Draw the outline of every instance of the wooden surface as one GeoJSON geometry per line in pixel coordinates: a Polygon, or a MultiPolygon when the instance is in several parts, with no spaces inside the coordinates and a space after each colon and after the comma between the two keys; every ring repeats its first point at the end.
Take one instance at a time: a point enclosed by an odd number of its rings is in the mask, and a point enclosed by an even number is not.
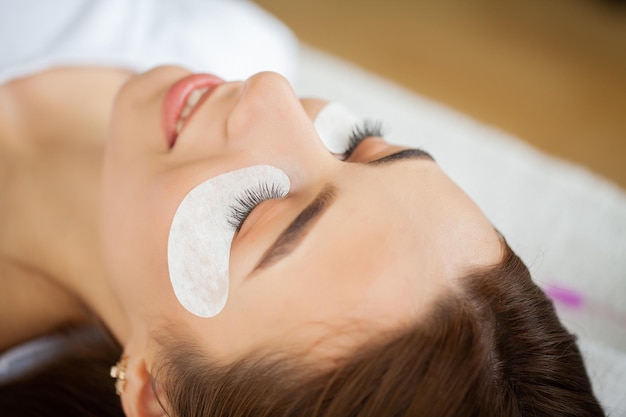
{"type": "Polygon", "coordinates": [[[480,0],[314,0],[256,0],[258,4],[286,22],[303,42],[331,53],[393,80],[416,92],[435,99],[485,122],[511,132],[547,152],[584,165],[626,188],[626,6],[598,0],[510,0],[505,2],[480,0]]]}

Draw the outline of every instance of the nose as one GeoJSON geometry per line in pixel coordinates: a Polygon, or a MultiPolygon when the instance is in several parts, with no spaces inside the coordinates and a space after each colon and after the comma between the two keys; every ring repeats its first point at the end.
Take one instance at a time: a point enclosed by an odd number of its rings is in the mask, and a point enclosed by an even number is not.
{"type": "Polygon", "coordinates": [[[287,80],[278,74],[265,71],[250,78],[244,82],[238,102],[227,120],[226,130],[228,145],[231,149],[247,153],[265,163],[277,166],[289,174],[292,182],[303,181],[315,173],[320,174],[333,167],[338,162],[326,148],[315,130],[314,123],[287,80]]]}

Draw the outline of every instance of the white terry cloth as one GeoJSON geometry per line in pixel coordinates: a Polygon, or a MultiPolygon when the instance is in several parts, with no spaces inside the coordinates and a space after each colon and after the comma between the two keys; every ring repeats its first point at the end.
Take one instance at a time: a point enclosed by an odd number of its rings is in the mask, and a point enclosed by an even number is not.
{"type": "Polygon", "coordinates": [[[389,142],[424,148],[431,153],[442,167],[477,203],[506,238],[512,248],[528,265],[537,283],[545,288],[549,285],[562,286],[576,294],[580,303],[557,304],[557,310],[565,325],[580,338],[582,351],[598,397],[611,417],[626,416],[626,260],[626,193],[615,185],[583,168],[544,154],[509,134],[483,124],[352,65],[305,46],[301,53],[299,82],[296,89],[299,95],[312,95],[343,103],[359,116],[384,120],[389,142]]]}
{"type": "Polygon", "coordinates": [[[251,2],[239,0],[20,0],[0,2],[0,84],[53,67],[64,66],[100,66],[119,67],[141,72],[159,65],[170,64],[181,65],[195,72],[209,72],[228,80],[243,79],[257,72],[271,70],[282,74],[293,82],[296,71],[297,40],[285,25],[251,2]]]}

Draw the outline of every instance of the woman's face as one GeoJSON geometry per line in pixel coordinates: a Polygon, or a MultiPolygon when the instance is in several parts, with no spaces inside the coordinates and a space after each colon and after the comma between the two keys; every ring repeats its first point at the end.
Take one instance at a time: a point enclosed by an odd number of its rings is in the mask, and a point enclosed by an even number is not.
{"type": "Polygon", "coordinates": [[[162,67],[132,78],[119,92],[113,112],[104,173],[103,248],[113,284],[131,321],[134,332],[149,334],[167,321],[191,334],[195,341],[215,357],[228,359],[261,347],[320,347],[317,342],[354,322],[364,335],[371,329],[395,326],[415,320],[436,296],[473,267],[498,263],[501,252],[500,238],[478,207],[453,183],[429,157],[419,152],[404,152],[398,157],[385,158],[404,149],[375,136],[362,141],[345,162],[334,157],[320,140],[313,124],[317,112],[327,103],[318,99],[299,100],[286,80],[273,72],[257,74],[244,82],[222,83],[194,110],[171,149],[161,128],[161,105],[168,88],[190,73],[178,67],[162,67]],[[194,316],[181,306],[173,292],[168,273],[168,235],[177,207],[190,190],[211,177],[255,165],[269,165],[280,169],[288,176],[292,186],[286,198],[264,201],[253,210],[233,240],[230,252],[229,291],[224,309],[211,319],[194,316]],[[306,207],[317,201],[320,195],[332,196],[318,204],[287,246],[276,248],[274,243],[306,207]],[[273,250],[270,262],[260,262],[273,250]]]}

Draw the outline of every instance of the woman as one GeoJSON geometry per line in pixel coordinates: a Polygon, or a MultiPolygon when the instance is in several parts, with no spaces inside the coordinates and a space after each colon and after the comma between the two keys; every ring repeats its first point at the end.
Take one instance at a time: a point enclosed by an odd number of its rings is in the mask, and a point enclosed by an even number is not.
{"type": "MultiPolygon", "coordinates": [[[[122,347],[123,355],[112,371],[126,416],[175,415],[337,415],[603,415],[593,394],[573,337],[561,327],[548,300],[532,282],[527,270],[479,209],[443,172],[426,152],[387,144],[373,124],[357,124],[338,149],[321,140],[329,133],[321,126],[329,121],[344,123],[348,117],[340,108],[318,99],[298,99],[284,76],[264,71],[240,81],[226,81],[213,75],[196,74],[180,66],[161,66],[140,74],[112,67],[55,67],[7,82],[0,91],[3,182],[2,230],[3,294],[12,294],[2,306],[2,349],[63,325],[89,323],[95,315],[122,347]],[[196,279],[196,271],[211,270],[208,279],[196,279]]],[[[76,388],[66,393],[65,406],[72,407],[76,388]]],[[[102,372],[83,377],[83,383],[107,376],[102,372]]],[[[94,412],[94,404],[75,412],[94,412]]]]}

